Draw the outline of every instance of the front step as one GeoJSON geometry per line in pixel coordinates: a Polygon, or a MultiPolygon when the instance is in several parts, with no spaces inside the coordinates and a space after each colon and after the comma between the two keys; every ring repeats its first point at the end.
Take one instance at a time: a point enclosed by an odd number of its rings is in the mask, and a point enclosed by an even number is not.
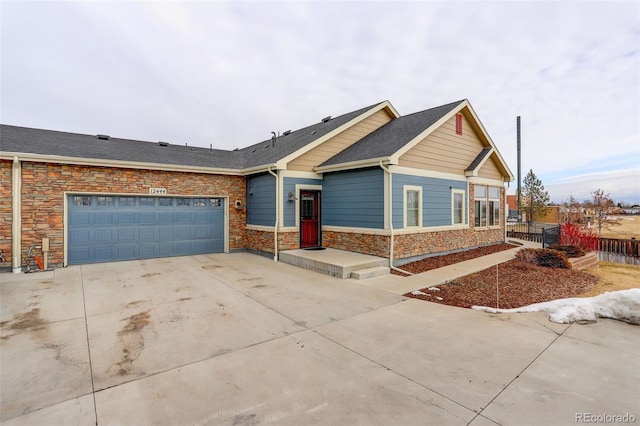
{"type": "Polygon", "coordinates": [[[281,262],[333,276],[342,279],[346,279],[351,277],[352,272],[375,267],[388,265],[388,259],[362,254],[329,248],[322,250],[295,250],[281,251],[278,258],[281,262]]]}
{"type": "Polygon", "coordinates": [[[358,280],[362,280],[384,275],[388,275],[390,272],[390,268],[385,266],[379,266],[353,271],[351,273],[351,278],[358,280]]]}

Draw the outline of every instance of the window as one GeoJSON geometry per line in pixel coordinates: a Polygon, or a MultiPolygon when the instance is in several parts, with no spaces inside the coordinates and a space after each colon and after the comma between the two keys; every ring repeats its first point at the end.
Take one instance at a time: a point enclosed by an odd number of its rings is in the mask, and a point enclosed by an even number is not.
{"type": "Polygon", "coordinates": [[[221,199],[217,198],[213,198],[209,199],[209,206],[212,207],[220,207],[221,205],[221,199]]]}
{"type": "Polygon", "coordinates": [[[206,205],[206,199],[202,198],[198,198],[193,200],[193,206],[196,207],[205,207],[206,205]]]}
{"type": "Polygon", "coordinates": [[[75,196],[74,195],[73,200],[75,206],[90,206],[91,204],[91,197],[89,196],[75,196]]]}
{"type": "Polygon", "coordinates": [[[163,198],[159,198],[159,206],[164,207],[169,207],[173,205],[173,199],[171,198],[167,198],[161,197],[163,198]]]}
{"type": "Polygon", "coordinates": [[[100,206],[113,206],[114,204],[114,197],[108,196],[98,196],[97,199],[97,205],[100,206]]]}
{"type": "Polygon", "coordinates": [[[489,221],[489,226],[500,226],[500,189],[496,187],[489,187],[489,191],[488,195],[489,199],[488,203],[489,207],[488,217],[489,221]]]}
{"type": "Polygon", "coordinates": [[[465,201],[464,203],[465,192],[462,190],[457,190],[453,189],[452,192],[452,225],[458,225],[465,224],[466,220],[465,215],[465,201]]]}
{"type": "Polygon", "coordinates": [[[462,135],[463,134],[462,125],[462,115],[460,114],[456,114],[455,119],[456,134],[458,135],[462,135]]]}
{"type": "Polygon", "coordinates": [[[418,227],[422,226],[422,187],[416,186],[404,186],[404,227],[418,227]]]}
{"type": "Polygon", "coordinates": [[[134,197],[119,197],[119,206],[134,206],[134,197]]]}
{"type": "Polygon", "coordinates": [[[187,198],[178,198],[176,203],[178,207],[186,207],[190,206],[190,200],[187,198]]]}
{"type": "Polygon", "coordinates": [[[496,226],[500,226],[500,187],[489,187],[482,185],[474,185],[474,205],[475,215],[474,223],[476,227],[496,226]]]}
{"type": "Polygon", "coordinates": [[[140,197],[139,200],[139,205],[142,206],[154,206],[155,202],[155,199],[152,197],[140,197]]]}

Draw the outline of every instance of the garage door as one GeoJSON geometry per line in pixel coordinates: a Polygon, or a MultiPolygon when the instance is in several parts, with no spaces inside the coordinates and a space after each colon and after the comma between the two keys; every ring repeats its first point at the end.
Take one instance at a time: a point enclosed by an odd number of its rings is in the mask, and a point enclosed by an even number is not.
{"type": "Polygon", "coordinates": [[[70,195],[68,201],[68,264],[79,264],[223,252],[225,248],[225,211],[223,198],[138,197],[130,196],[88,195],[70,195]]]}

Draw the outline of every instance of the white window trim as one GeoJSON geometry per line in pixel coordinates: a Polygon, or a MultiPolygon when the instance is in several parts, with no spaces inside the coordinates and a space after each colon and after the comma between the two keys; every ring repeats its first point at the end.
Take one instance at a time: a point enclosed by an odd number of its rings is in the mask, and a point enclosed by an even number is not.
{"type": "Polygon", "coordinates": [[[422,228],[423,224],[423,190],[422,186],[404,185],[403,188],[403,228],[407,228],[414,229],[422,228]],[[418,191],[418,226],[407,226],[407,193],[410,191],[418,191]]]}
{"type": "Polygon", "coordinates": [[[466,191],[458,189],[451,189],[451,226],[458,226],[467,225],[467,213],[465,209],[466,205],[466,191]],[[462,194],[462,223],[455,223],[455,194],[462,194]]]}
{"type": "MultiPolygon", "coordinates": [[[[475,201],[483,201],[486,203],[485,208],[486,221],[486,225],[475,225],[475,211],[473,220],[475,229],[501,229],[500,214],[504,211],[504,206],[502,206],[500,202],[500,198],[493,198],[489,196],[489,190],[491,186],[496,187],[493,185],[489,185],[481,184],[486,187],[486,192],[485,196],[480,198],[475,196],[475,190],[474,193],[473,202],[475,210],[475,201]],[[496,202],[499,210],[498,225],[490,225],[490,211],[489,207],[491,201],[496,202]]],[[[499,190],[499,195],[501,193],[499,190]]],[[[497,188],[500,190],[500,187],[497,188]]]]}

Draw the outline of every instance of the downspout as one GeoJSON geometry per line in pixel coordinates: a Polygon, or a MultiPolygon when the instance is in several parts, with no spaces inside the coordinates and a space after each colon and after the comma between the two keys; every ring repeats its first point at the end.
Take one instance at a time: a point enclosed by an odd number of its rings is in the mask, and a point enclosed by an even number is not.
{"type": "Polygon", "coordinates": [[[409,275],[413,275],[413,273],[398,268],[393,265],[394,253],[394,234],[392,208],[393,203],[392,192],[392,174],[390,170],[380,161],[380,167],[388,174],[389,178],[389,202],[387,207],[388,209],[389,226],[390,234],[390,244],[389,265],[390,269],[397,271],[401,273],[409,275]]]}
{"type": "Polygon", "coordinates": [[[21,163],[17,156],[13,158],[12,171],[12,254],[12,273],[22,273],[21,260],[21,182],[21,163]]]}
{"type": "Polygon", "coordinates": [[[278,240],[279,218],[279,189],[278,174],[273,172],[270,165],[268,171],[271,175],[275,177],[276,193],[276,197],[275,201],[276,201],[275,213],[276,219],[275,217],[274,234],[274,261],[277,262],[278,260],[278,240]]]}

